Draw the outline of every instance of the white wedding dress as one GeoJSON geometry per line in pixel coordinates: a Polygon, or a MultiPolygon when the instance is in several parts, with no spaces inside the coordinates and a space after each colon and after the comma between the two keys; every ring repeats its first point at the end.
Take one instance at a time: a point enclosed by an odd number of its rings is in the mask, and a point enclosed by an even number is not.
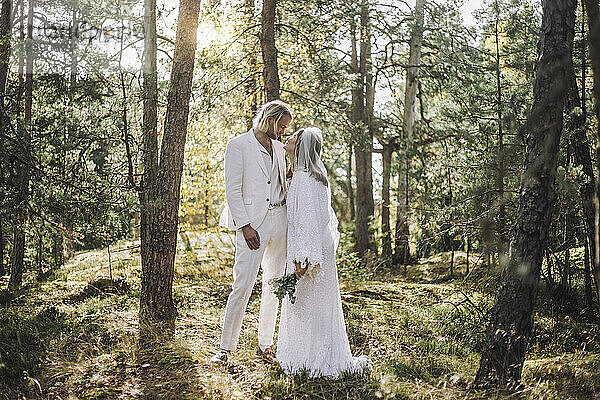
{"type": "Polygon", "coordinates": [[[294,261],[308,261],[312,264],[307,273],[296,284],[296,300],[293,305],[286,296],[283,301],[281,312],[277,348],[277,359],[286,373],[296,373],[302,370],[307,370],[310,376],[327,376],[338,377],[343,371],[359,372],[371,367],[367,356],[352,357],[345,326],[335,260],[335,252],[339,241],[338,222],[330,204],[330,189],[304,171],[296,171],[293,176],[287,193],[287,207],[288,225],[286,274],[294,272],[294,261]]]}

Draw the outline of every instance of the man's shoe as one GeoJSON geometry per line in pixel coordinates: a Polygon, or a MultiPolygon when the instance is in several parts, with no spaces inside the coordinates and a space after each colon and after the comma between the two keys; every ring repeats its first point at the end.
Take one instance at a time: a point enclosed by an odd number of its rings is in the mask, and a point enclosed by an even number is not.
{"type": "Polygon", "coordinates": [[[274,353],[271,347],[267,347],[263,352],[259,347],[257,350],[257,355],[266,361],[272,364],[278,364],[278,362],[274,353]]]}
{"type": "Polygon", "coordinates": [[[221,349],[215,355],[211,357],[210,361],[213,363],[219,363],[223,364],[227,363],[229,354],[229,351],[221,349]]]}

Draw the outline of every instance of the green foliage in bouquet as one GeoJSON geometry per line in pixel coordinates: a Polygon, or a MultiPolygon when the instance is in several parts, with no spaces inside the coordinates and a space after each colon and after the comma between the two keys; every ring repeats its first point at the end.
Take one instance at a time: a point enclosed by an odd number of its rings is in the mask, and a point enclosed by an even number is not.
{"type": "Polygon", "coordinates": [[[296,299],[295,292],[296,284],[298,280],[295,274],[291,274],[285,275],[278,278],[272,278],[269,282],[270,285],[273,286],[273,291],[277,298],[281,301],[287,294],[290,301],[293,305],[296,299]]]}

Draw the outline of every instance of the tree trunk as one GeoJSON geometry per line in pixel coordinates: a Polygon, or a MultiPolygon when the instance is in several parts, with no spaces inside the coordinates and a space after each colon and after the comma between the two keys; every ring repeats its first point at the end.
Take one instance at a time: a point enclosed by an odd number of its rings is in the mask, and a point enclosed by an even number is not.
{"type": "Polygon", "coordinates": [[[409,177],[404,171],[406,163],[403,166],[402,152],[399,155],[399,161],[400,169],[397,178],[397,202],[396,219],[393,262],[397,265],[407,265],[408,261],[406,257],[409,252],[409,227],[406,210],[406,188],[409,184],[405,179],[409,177]]]}
{"type": "Polygon", "coordinates": [[[196,44],[196,39],[200,2],[193,0],[181,0],[179,10],[174,56],[167,102],[164,137],[162,141],[156,189],[158,203],[150,228],[149,258],[146,264],[142,266],[142,277],[140,315],[142,321],[172,321],[176,316],[176,309],[173,302],[172,292],[178,225],[178,216],[180,193],[189,110],[196,44]]]}
{"type": "Polygon", "coordinates": [[[563,269],[562,273],[561,282],[564,285],[570,285],[570,257],[569,253],[568,234],[568,227],[567,212],[564,215],[564,222],[563,241],[565,245],[565,252],[563,260],[563,269]]]}
{"type": "Polygon", "coordinates": [[[554,187],[556,172],[558,147],[563,124],[563,113],[567,91],[569,87],[569,70],[574,32],[576,1],[572,0],[545,0],[543,4],[542,26],[538,49],[539,54],[534,87],[534,100],[526,124],[526,150],[516,220],[513,228],[507,265],[503,275],[503,282],[499,288],[486,332],[486,341],[475,383],[477,387],[505,386],[516,389],[519,385],[526,349],[533,325],[533,312],[545,244],[551,219],[553,205],[556,195],[554,187]]]}
{"type": "Polygon", "coordinates": [[[589,33],[588,35],[589,39],[590,55],[593,73],[593,92],[595,100],[594,111],[597,120],[596,135],[598,139],[596,149],[596,165],[597,173],[595,189],[595,226],[594,241],[595,245],[594,264],[594,275],[597,288],[598,301],[600,302],[600,7],[597,0],[585,0],[585,6],[587,10],[589,33]]]}
{"type": "Polygon", "coordinates": [[[59,232],[54,232],[52,240],[52,249],[53,267],[57,269],[63,266],[63,245],[62,243],[63,239],[63,235],[59,232]]]}
{"type": "Polygon", "coordinates": [[[1,214],[0,217],[0,277],[4,276],[5,272],[4,259],[4,253],[5,248],[3,222],[1,214]]]}
{"type": "Polygon", "coordinates": [[[43,237],[42,232],[43,231],[39,230],[38,235],[37,251],[36,260],[38,273],[41,273],[43,268],[43,237]]]}
{"type": "MultiPolygon", "coordinates": [[[[69,96],[70,117],[74,119],[76,114],[76,108],[74,96],[76,95],[77,76],[78,70],[78,56],[77,52],[78,48],[79,25],[78,14],[78,4],[74,3],[71,16],[72,20],[70,32],[70,46],[69,50],[70,56],[70,86],[68,94],[69,96]]],[[[63,215],[63,222],[67,235],[63,234],[63,237],[60,243],[63,247],[62,252],[67,259],[73,256],[74,252],[73,227],[74,222],[72,218],[63,215]]],[[[68,128],[68,137],[73,138],[77,136],[78,126],[74,124],[70,124],[68,128]]],[[[64,153],[61,162],[65,173],[68,172],[64,168],[66,164],[66,150],[60,150],[64,153]]],[[[98,172],[102,172],[102,168],[99,168],[98,172]]]]}
{"type": "Polygon", "coordinates": [[[506,239],[506,226],[505,215],[504,192],[504,178],[505,174],[504,159],[504,147],[502,119],[502,99],[500,46],[499,29],[499,15],[500,13],[498,1],[496,0],[494,4],[496,15],[495,23],[494,27],[496,60],[496,99],[498,139],[497,169],[497,176],[496,187],[498,198],[498,225],[497,229],[498,239],[498,250],[500,254],[505,253],[506,239]]]}
{"type": "Polygon", "coordinates": [[[276,5],[276,0],[264,0],[263,3],[261,25],[261,43],[263,62],[263,74],[266,98],[267,102],[275,100],[280,98],[280,83],[278,74],[277,55],[277,49],[275,45],[275,27],[276,5]]]}
{"type": "Polygon", "coordinates": [[[351,142],[348,145],[348,153],[347,176],[347,185],[348,195],[350,214],[350,218],[353,222],[355,219],[355,199],[354,190],[352,182],[352,172],[353,150],[353,146],[351,142]]]}
{"type": "Polygon", "coordinates": [[[549,286],[552,287],[555,285],[552,269],[552,262],[551,253],[549,249],[546,249],[546,255],[547,273],[549,286]]]}
{"type": "Polygon", "coordinates": [[[585,302],[586,308],[590,308],[592,306],[593,302],[591,275],[590,250],[589,239],[590,238],[586,238],[584,245],[584,278],[585,298],[585,302]]]}
{"type": "MultiPolygon", "coordinates": [[[[4,107],[4,100],[10,62],[11,47],[12,9],[12,0],[2,0],[2,4],[0,14],[0,130],[0,159],[5,160],[4,137],[9,135],[4,131],[8,121],[4,118],[7,118],[4,107]]],[[[0,219],[0,276],[5,275],[4,258],[4,234],[1,217],[0,219]]],[[[3,176],[2,166],[0,162],[0,176],[3,176]]]]}
{"type": "MultiPolygon", "coordinates": [[[[590,144],[588,141],[586,133],[586,123],[587,115],[585,103],[585,98],[580,98],[574,68],[571,61],[569,70],[570,83],[566,107],[570,117],[566,128],[573,133],[573,137],[572,146],[576,165],[581,166],[585,177],[580,184],[579,191],[582,202],[582,205],[585,227],[590,246],[590,254],[595,256],[595,241],[594,237],[595,225],[594,192],[594,180],[595,180],[590,152],[590,144]],[[572,113],[576,107],[581,107],[582,113],[572,113]]],[[[585,58],[582,67],[582,89],[581,93],[585,96],[585,58]]],[[[585,57],[585,47],[583,50],[583,57],[585,57]]]]}
{"type": "MultiPolygon", "coordinates": [[[[154,261],[151,257],[151,228],[157,203],[156,198],[158,166],[157,114],[157,47],[156,24],[156,0],[145,0],[144,7],[144,39],[143,70],[143,85],[142,89],[143,105],[143,123],[142,127],[143,145],[143,153],[142,157],[143,173],[139,194],[140,202],[140,235],[142,268],[145,276],[151,274],[154,261]]],[[[143,301],[150,301],[148,293],[142,292],[140,310],[144,309],[143,301]]]]}
{"type": "Polygon", "coordinates": [[[410,169],[412,157],[412,143],[415,130],[416,118],[416,98],[418,86],[419,69],[421,57],[421,50],[423,37],[424,9],[425,0],[416,0],[414,14],[414,23],[409,46],[409,60],[406,75],[405,97],[404,102],[403,125],[405,144],[403,163],[398,180],[398,209],[396,229],[396,238],[394,259],[397,264],[403,263],[405,267],[410,261],[409,232],[410,198],[410,169]]]}
{"type": "Polygon", "coordinates": [[[356,249],[361,257],[370,249],[373,241],[372,234],[369,228],[370,217],[374,215],[374,207],[372,177],[372,151],[373,141],[372,132],[367,123],[367,97],[371,93],[367,93],[367,59],[371,57],[368,53],[370,48],[369,21],[369,7],[366,0],[362,2],[360,18],[361,23],[360,48],[360,59],[354,61],[354,65],[358,60],[358,71],[355,86],[352,93],[353,102],[352,107],[352,120],[357,130],[357,138],[355,147],[356,177],[356,249]]]}
{"type": "Polygon", "coordinates": [[[392,254],[391,240],[390,223],[390,188],[391,164],[393,149],[393,143],[383,143],[383,172],[382,195],[381,223],[382,225],[382,253],[384,257],[390,257],[392,254]]]}
{"type": "MultiPolygon", "coordinates": [[[[11,46],[12,10],[12,0],[2,0],[2,6],[0,12],[0,113],[0,117],[4,119],[4,98],[10,62],[11,46]]],[[[1,126],[6,126],[3,122],[1,126]]]]}
{"type": "Polygon", "coordinates": [[[467,240],[466,257],[466,275],[469,275],[470,271],[469,259],[470,255],[471,245],[471,237],[469,236],[467,236],[467,240]]]}
{"type": "Polygon", "coordinates": [[[33,77],[33,64],[34,60],[32,47],[33,35],[33,0],[30,0],[28,10],[26,52],[25,107],[24,114],[25,126],[18,130],[22,148],[22,155],[24,162],[22,162],[17,173],[16,182],[19,189],[17,196],[17,205],[15,214],[14,235],[13,246],[11,258],[11,275],[9,281],[9,287],[17,288],[21,285],[24,268],[25,236],[25,225],[27,217],[27,206],[29,194],[30,167],[31,157],[31,132],[33,77]]]}
{"type": "Polygon", "coordinates": [[[74,6],[72,12],[72,25],[71,30],[70,53],[71,58],[70,75],[70,79],[71,85],[75,85],[77,80],[78,59],[77,55],[77,51],[78,31],[78,12],[77,6],[74,6]]]}

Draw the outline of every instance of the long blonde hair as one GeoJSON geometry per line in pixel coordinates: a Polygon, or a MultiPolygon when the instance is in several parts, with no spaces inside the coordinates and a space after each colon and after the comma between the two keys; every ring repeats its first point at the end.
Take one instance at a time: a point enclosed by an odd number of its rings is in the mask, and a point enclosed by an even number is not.
{"type": "Polygon", "coordinates": [[[293,116],[289,105],[280,100],[274,100],[263,105],[256,115],[253,119],[253,129],[265,132],[268,131],[268,118],[273,118],[273,127],[275,132],[277,124],[282,117],[286,115],[293,119],[293,116]]]}

